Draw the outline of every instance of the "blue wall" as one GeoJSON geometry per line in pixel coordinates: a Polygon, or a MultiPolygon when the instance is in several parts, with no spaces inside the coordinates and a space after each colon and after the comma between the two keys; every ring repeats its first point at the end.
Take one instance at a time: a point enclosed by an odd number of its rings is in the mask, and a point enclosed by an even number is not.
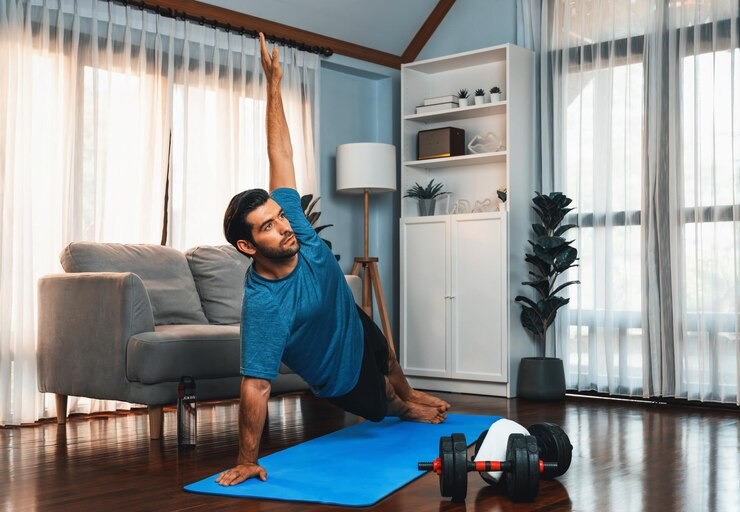
{"type": "MultiPolygon", "coordinates": [[[[336,55],[322,61],[320,81],[319,157],[321,224],[330,223],[335,225],[322,232],[322,236],[332,241],[334,252],[341,255],[340,264],[346,274],[350,271],[354,257],[363,254],[363,209],[361,196],[338,194],[335,190],[336,147],[341,144],[356,142],[381,142],[394,144],[400,153],[400,71],[341,56],[336,55]]],[[[516,41],[516,17],[515,0],[457,0],[416,60],[422,60],[516,41]]],[[[378,257],[385,298],[398,343],[398,303],[399,277],[398,227],[400,191],[371,196],[370,211],[370,255],[378,257]]]]}
{"type": "MultiPolygon", "coordinates": [[[[330,223],[335,226],[322,231],[322,236],[332,241],[334,253],[341,255],[340,264],[346,274],[351,270],[354,257],[363,255],[363,203],[361,195],[336,193],[336,147],[341,144],[359,142],[379,142],[393,144],[400,150],[399,126],[400,110],[400,71],[341,56],[335,56],[322,61],[320,81],[319,162],[322,223],[330,223]]],[[[399,194],[396,192],[370,195],[370,220],[369,255],[378,257],[383,290],[389,316],[397,334],[398,239],[399,194]]],[[[375,308],[376,321],[380,322],[375,308]]]]}
{"type": "Polygon", "coordinates": [[[419,54],[417,60],[421,60],[503,44],[516,42],[516,0],[457,0],[433,35],[419,54]]]}

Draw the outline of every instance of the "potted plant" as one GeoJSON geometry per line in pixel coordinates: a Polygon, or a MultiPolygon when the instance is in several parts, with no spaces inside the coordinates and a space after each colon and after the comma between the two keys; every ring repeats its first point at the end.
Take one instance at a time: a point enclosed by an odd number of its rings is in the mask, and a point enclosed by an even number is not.
{"type": "Polygon", "coordinates": [[[499,211],[504,211],[506,210],[506,206],[505,204],[507,200],[507,188],[503,187],[504,188],[499,188],[496,193],[499,200],[499,202],[498,207],[499,211]]]}
{"type": "Polygon", "coordinates": [[[577,250],[571,246],[573,240],[568,241],[562,236],[576,225],[572,224],[560,225],[566,214],[574,209],[568,207],[572,200],[559,192],[554,192],[544,195],[537,192],[533,200],[533,208],[541,222],[532,224],[535,238],[529,241],[532,248],[532,253],[526,253],[525,260],[533,269],[529,272],[531,279],[522,283],[535,291],[536,300],[520,295],[515,298],[522,308],[520,318],[522,326],[533,335],[542,348],[542,357],[522,358],[519,369],[518,396],[525,398],[548,400],[562,399],[565,393],[565,382],[562,360],[554,357],[547,358],[547,332],[554,320],[559,309],[569,303],[569,299],[558,295],[560,291],[571,285],[580,283],[576,281],[569,281],[558,285],[558,277],[571,268],[577,266],[577,250]]]}
{"type": "Polygon", "coordinates": [[[501,101],[501,91],[499,87],[498,86],[494,86],[490,88],[491,102],[497,102],[501,101]]]}
{"type": "Polygon", "coordinates": [[[419,210],[419,216],[425,216],[434,215],[436,202],[436,198],[446,193],[446,192],[442,190],[444,185],[441,183],[435,183],[433,178],[426,186],[422,186],[418,183],[416,183],[406,191],[404,197],[416,198],[418,200],[419,210]]]}
{"type": "Polygon", "coordinates": [[[475,96],[474,100],[476,105],[484,104],[485,90],[481,88],[477,88],[475,92],[475,96]]]}
{"type": "MultiPolygon", "coordinates": [[[[318,234],[325,229],[334,225],[332,224],[328,224],[317,226],[316,225],[321,215],[321,211],[313,211],[320,199],[319,195],[314,198],[313,194],[307,194],[300,197],[300,199],[302,208],[309,222],[316,232],[318,234]]],[[[325,238],[320,237],[331,250],[332,248],[332,242],[325,238]]],[[[340,255],[335,254],[336,261],[340,261],[340,255]]]]}
{"type": "Polygon", "coordinates": [[[467,88],[463,88],[458,91],[458,101],[459,107],[464,107],[468,105],[469,98],[469,94],[467,88]]]}

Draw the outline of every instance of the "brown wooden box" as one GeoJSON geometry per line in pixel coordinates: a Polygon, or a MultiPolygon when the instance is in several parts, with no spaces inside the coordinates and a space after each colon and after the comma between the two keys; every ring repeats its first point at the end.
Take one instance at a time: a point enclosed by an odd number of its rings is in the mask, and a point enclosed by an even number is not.
{"type": "Polygon", "coordinates": [[[419,131],[417,135],[417,159],[419,160],[464,155],[465,153],[465,133],[464,129],[448,127],[419,131]]]}

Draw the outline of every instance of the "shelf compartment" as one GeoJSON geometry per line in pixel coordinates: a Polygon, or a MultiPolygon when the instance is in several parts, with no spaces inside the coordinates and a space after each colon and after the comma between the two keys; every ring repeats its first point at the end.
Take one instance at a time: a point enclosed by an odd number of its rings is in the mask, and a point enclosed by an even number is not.
{"type": "Polygon", "coordinates": [[[472,154],[450,157],[422,160],[416,160],[403,162],[405,166],[409,167],[430,169],[447,168],[470,165],[475,165],[505,162],[507,157],[507,151],[499,151],[490,153],[472,154]]]}
{"type": "Polygon", "coordinates": [[[507,103],[506,100],[494,103],[488,103],[480,105],[473,105],[465,107],[460,107],[442,111],[429,112],[404,116],[404,121],[410,121],[426,123],[469,119],[493,115],[499,115],[506,114],[507,110],[507,103]]]}
{"type": "Polygon", "coordinates": [[[441,73],[467,68],[487,65],[493,62],[505,62],[507,57],[507,50],[508,44],[502,45],[440,57],[404,64],[402,66],[402,71],[412,70],[417,72],[431,75],[441,73]]]}

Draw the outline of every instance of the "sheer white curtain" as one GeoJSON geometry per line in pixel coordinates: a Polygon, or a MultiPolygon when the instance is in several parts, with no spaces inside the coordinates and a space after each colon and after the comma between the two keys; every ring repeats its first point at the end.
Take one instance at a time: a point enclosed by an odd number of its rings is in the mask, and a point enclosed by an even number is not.
{"type": "Polygon", "coordinates": [[[692,1],[654,0],[617,1],[547,0],[542,4],[543,172],[552,174],[553,187],[572,197],[577,207],[579,266],[574,275],[583,284],[570,289],[571,305],[559,321],[557,352],[565,361],[568,388],[648,397],[653,396],[738,404],[740,325],[740,60],[737,0],[692,1]]]}
{"type": "MultiPolygon", "coordinates": [[[[199,244],[224,244],[223,215],[227,204],[235,193],[250,188],[268,188],[268,168],[264,124],[266,93],[256,40],[205,28],[196,24],[186,24],[181,61],[190,63],[175,69],[173,93],[172,186],[170,200],[171,222],[168,226],[170,245],[183,250],[199,244]]],[[[315,109],[319,62],[317,55],[280,47],[281,63],[284,71],[283,84],[284,107],[293,145],[298,190],[304,194],[318,191],[315,168],[313,121],[315,109]]]]}
{"type": "MultiPolygon", "coordinates": [[[[57,256],[68,242],[78,240],[131,243],[160,243],[165,228],[169,244],[181,249],[201,243],[225,243],[220,222],[229,197],[243,189],[267,184],[261,71],[255,39],[160,16],[149,12],[97,0],[0,0],[0,294],[0,424],[28,423],[55,413],[53,400],[37,392],[35,356],[37,281],[41,275],[62,271],[57,256]]],[[[296,157],[299,187],[303,193],[316,191],[312,133],[318,57],[281,47],[286,76],[284,94],[296,157]]],[[[129,404],[69,398],[72,413],[127,408],[129,404]]]]}

